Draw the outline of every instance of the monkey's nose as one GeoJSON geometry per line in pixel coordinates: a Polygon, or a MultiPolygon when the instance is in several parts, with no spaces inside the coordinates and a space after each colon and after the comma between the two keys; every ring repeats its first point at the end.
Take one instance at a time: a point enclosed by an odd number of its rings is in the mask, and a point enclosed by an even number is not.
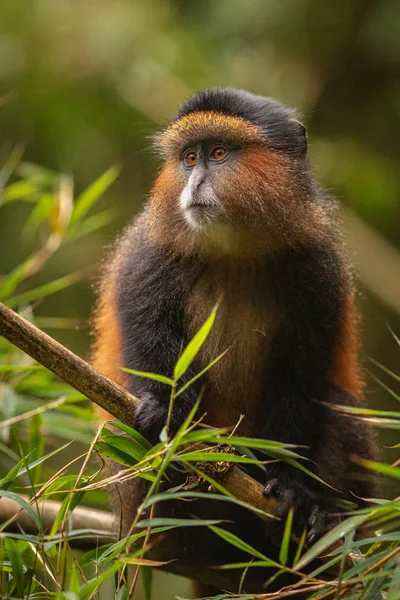
{"type": "Polygon", "coordinates": [[[205,183],[206,179],[206,178],[205,174],[203,170],[199,171],[194,171],[191,178],[191,187],[194,192],[198,191],[201,186],[205,183]]]}

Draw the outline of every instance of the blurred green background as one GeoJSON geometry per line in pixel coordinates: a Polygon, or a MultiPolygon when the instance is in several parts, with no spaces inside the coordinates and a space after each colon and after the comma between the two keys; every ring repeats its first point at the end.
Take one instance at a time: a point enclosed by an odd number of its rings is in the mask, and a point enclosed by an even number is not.
{"type": "MultiPolygon", "coordinates": [[[[360,275],[360,303],[364,317],[364,363],[370,356],[399,374],[400,350],[387,325],[400,337],[400,4],[399,0],[226,0],[212,1],[152,0],[3,0],[0,5],[0,167],[16,147],[23,149],[23,159],[72,177],[76,194],[117,162],[122,168],[121,175],[97,205],[96,210],[112,209],[112,218],[106,227],[57,251],[41,273],[20,285],[20,291],[85,268],[85,277],[79,283],[36,304],[35,313],[43,318],[62,318],[68,321],[47,321],[49,333],[85,357],[89,341],[89,317],[94,301],[93,289],[98,276],[101,257],[121,229],[143,205],[159,164],[151,148],[149,135],[166,124],[180,102],[191,93],[206,86],[228,85],[275,97],[300,111],[309,132],[310,155],[316,176],[349,209],[344,218],[343,232],[360,275]]],[[[39,247],[44,236],[40,230],[32,239],[20,235],[33,205],[13,201],[0,209],[0,276],[9,272],[39,247]]],[[[366,395],[371,406],[388,409],[396,401],[370,376],[366,395]]],[[[374,372],[395,390],[394,382],[372,366],[374,372]]],[[[398,442],[390,434],[382,435],[385,445],[398,442]]]]}

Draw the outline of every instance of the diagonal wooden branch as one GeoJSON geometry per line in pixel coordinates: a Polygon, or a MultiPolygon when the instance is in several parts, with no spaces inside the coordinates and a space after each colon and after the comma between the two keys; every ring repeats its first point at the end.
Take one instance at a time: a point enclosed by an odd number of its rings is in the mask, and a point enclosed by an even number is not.
{"type": "Polygon", "coordinates": [[[79,357],[5,305],[0,302],[0,335],[26,353],[99,406],[111,414],[117,419],[129,425],[132,424],[134,412],[141,402],[123,388],[106,377],[79,357]]]}

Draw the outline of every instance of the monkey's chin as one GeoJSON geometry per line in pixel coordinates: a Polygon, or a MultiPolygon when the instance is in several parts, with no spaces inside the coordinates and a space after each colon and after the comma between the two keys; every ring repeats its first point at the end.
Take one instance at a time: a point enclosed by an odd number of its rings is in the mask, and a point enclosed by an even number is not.
{"type": "Polygon", "coordinates": [[[184,211],[184,215],[196,245],[198,251],[205,253],[208,256],[230,256],[235,254],[236,240],[236,234],[230,223],[225,212],[213,207],[193,207],[184,211]]]}
{"type": "Polygon", "coordinates": [[[184,216],[190,228],[195,232],[205,232],[210,231],[221,226],[223,219],[223,214],[220,208],[201,205],[192,205],[184,210],[184,216]]]}

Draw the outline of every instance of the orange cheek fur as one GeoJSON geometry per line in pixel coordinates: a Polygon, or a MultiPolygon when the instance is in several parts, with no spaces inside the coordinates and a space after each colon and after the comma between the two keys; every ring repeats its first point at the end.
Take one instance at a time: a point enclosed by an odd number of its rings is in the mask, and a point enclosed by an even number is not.
{"type": "Polygon", "coordinates": [[[273,208],[270,201],[275,198],[281,201],[289,196],[292,185],[290,178],[290,170],[287,159],[279,153],[269,151],[265,149],[253,148],[241,150],[235,165],[229,170],[216,179],[216,193],[222,200],[227,209],[233,212],[238,209],[252,215],[255,210],[260,211],[273,208]]]}

